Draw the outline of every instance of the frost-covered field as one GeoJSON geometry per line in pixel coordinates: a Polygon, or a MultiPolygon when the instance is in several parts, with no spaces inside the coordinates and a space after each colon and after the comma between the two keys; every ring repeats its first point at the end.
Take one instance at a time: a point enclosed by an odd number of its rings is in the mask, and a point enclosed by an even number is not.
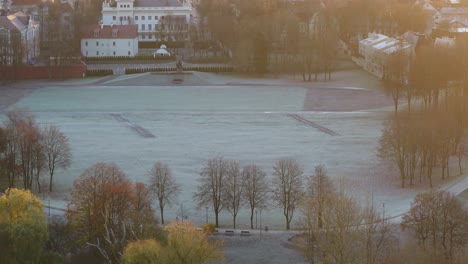
{"type": "MultiPolygon", "coordinates": [[[[122,87],[119,82],[103,83],[99,85],[56,85],[38,89],[17,102],[14,106],[28,109],[33,112],[40,124],[55,124],[69,137],[73,151],[73,164],[69,170],[56,176],[56,182],[65,198],[73,182],[83,170],[97,162],[115,162],[132,180],[147,182],[147,172],[155,160],[168,162],[177,180],[182,186],[179,204],[166,211],[167,219],[175,219],[181,205],[188,210],[191,219],[201,223],[205,222],[205,208],[197,209],[192,197],[200,170],[208,159],[217,155],[238,160],[243,164],[254,162],[262,167],[271,177],[272,167],[276,159],[284,157],[294,157],[304,164],[306,176],[311,174],[315,165],[324,164],[339,186],[343,186],[363,200],[366,195],[373,194],[376,205],[386,202],[386,209],[391,215],[393,202],[395,214],[400,212],[402,203],[409,205],[408,199],[414,192],[397,190],[394,198],[397,181],[382,181],[382,177],[376,175],[381,170],[376,157],[376,148],[386,111],[376,110],[353,112],[330,112],[304,111],[304,105],[310,110],[315,88],[320,92],[321,97],[338,107],[341,102],[323,96],[324,86],[310,89],[299,86],[239,85],[177,86],[131,86],[131,82],[138,84],[138,77],[122,87]],[[313,122],[338,134],[331,135],[300,122],[291,115],[313,122]]],[[[275,228],[283,228],[284,218],[280,209],[274,209],[272,205],[262,213],[262,224],[275,228]]],[[[246,209],[239,214],[238,222],[241,227],[247,226],[249,220],[246,209]]],[[[221,214],[221,224],[227,226],[232,222],[228,211],[221,214]]],[[[360,101],[357,97],[356,104],[366,104],[373,96],[360,101]]],[[[354,90],[333,88],[333,93],[354,90]]],[[[213,221],[215,216],[210,212],[208,217],[213,221]]]]}

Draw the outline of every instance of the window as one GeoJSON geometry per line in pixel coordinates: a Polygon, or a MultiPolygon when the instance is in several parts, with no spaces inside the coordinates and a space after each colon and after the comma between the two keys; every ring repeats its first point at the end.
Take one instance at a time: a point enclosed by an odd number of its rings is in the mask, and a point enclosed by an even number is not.
{"type": "Polygon", "coordinates": [[[152,17],[150,16],[148,16],[148,20],[151,20],[152,17]]]}
{"type": "Polygon", "coordinates": [[[96,45],[97,46],[99,46],[99,42],[97,40],[96,45]]]}
{"type": "Polygon", "coordinates": [[[115,21],[116,20],[116,16],[113,16],[113,20],[115,21]]]}
{"type": "Polygon", "coordinates": [[[151,39],[152,39],[152,35],[149,35],[148,38],[151,39]]]}
{"type": "Polygon", "coordinates": [[[86,56],[88,56],[88,51],[86,51],[86,56]]]}
{"type": "Polygon", "coordinates": [[[114,46],[116,46],[116,42],[114,40],[113,45],[114,46]]]}
{"type": "Polygon", "coordinates": [[[142,30],[145,30],[145,24],[142,24],[141,27],[142,30]]]}
{"type": "Polygon", "coordinates": [[[144,33],[142,36],[142,39],[146,39],[146,35],[144,33]]]}
{"type": "Polygon", "coordinates": [[[138,20],[138,16],[135,16],[135,20],[138,20]]]}
{"type": "Polygon", "coordinates": [[[113,53],[114,57],[116,54],[116,52],[114,50],[113,53]]]}
{"type": "Polygon", "coordinates": [[[131,42],[129,40],[128,45],[129,48],[131,46],[131,42]]]}
{"type": "Polygon", "coordinates": [[[96,51],[96,55],[99,56],[99,51],[96,51]]]}
{"type": "Polygon", "coordinates": [[[131,54],[131,52],[129,50],[128,53],[129,57],[131,54]]]}
{"type": "Polygon", "coordinates": [[[145,20],[145,16],[142,16],[142,20],[145,20]]]}
{"type": "Polygon", "coordinates": [[[152,30],[152,25],[150,24],[148,24],[148,30],[152,30]]]}
{"type": "Polygon", "coordinates": [[[86,46],[88,46],[88,42],[86,40],[85,45],[86,46]]]}
{"type": "Polygon", "coordinates": [[[155,16],[155,20],[159,19],[158,18],[158,16],[155,16]]]}

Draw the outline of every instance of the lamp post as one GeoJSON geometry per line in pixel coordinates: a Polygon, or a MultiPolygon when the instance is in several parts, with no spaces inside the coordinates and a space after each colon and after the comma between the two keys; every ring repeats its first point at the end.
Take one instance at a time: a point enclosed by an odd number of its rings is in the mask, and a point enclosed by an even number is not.
{"type": "Polygon", "coordinates": [[[206,211],[206,224],[208,224],[208,206],[205,207],[206,211]]]}

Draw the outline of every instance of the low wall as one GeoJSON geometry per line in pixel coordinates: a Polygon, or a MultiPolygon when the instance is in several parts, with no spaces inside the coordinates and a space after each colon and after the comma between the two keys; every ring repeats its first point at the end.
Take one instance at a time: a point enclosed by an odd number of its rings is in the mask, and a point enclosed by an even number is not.
{"type": "Polygon", "coordinates": [[[11,66],[5,67],[0,67],[0,79],[7,79],[11,80],[16,79],[16,80],[31,79],[64,78],[76,78],[85,76],[87,66],[82,62],[79,64],[60,67],[52,66],[38,66],[24,65],[16,67],[11,66]]]}

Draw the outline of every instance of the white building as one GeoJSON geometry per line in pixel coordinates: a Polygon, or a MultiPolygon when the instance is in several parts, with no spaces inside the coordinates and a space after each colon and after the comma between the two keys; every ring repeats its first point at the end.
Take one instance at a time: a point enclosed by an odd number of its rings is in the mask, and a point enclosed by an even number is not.
{"type": "Polygon", "coordinates": [[[159,47],[158,42],[182,42],[188,39],[189,36],[188,31],[192,9],[191,4],[184,0],[162,0],[117,0],[114,2],[104,2],[102,9],[102,21],[103,25],[137,25],[138,29],[138,39],[140,43],[140,47],[149,48],[155,48],[159,47]]]}
{"type": "Polygon", "coordinates": [[[380,78],[383,78],[384,68],[386,63],[390,55],[395,52],[400,51],[404,52],[406,55],[410,56],[413,52],[413,46],[405,41],[397,39],[380,34],[370,33],[368,38],[364,39],[359,42],[359,53],[362,58],[357,63],[369,72],[380,78]]]}
{"type": "Polygon", "coordinates": [[[102,25],[87,28],[82,31],[81,38],[81,52],[83,57],[115,57],[119,56],[130,57],[134,57],[138,52],[138,34],[136,25],[122,25],[106,26],[102,25]]]}

